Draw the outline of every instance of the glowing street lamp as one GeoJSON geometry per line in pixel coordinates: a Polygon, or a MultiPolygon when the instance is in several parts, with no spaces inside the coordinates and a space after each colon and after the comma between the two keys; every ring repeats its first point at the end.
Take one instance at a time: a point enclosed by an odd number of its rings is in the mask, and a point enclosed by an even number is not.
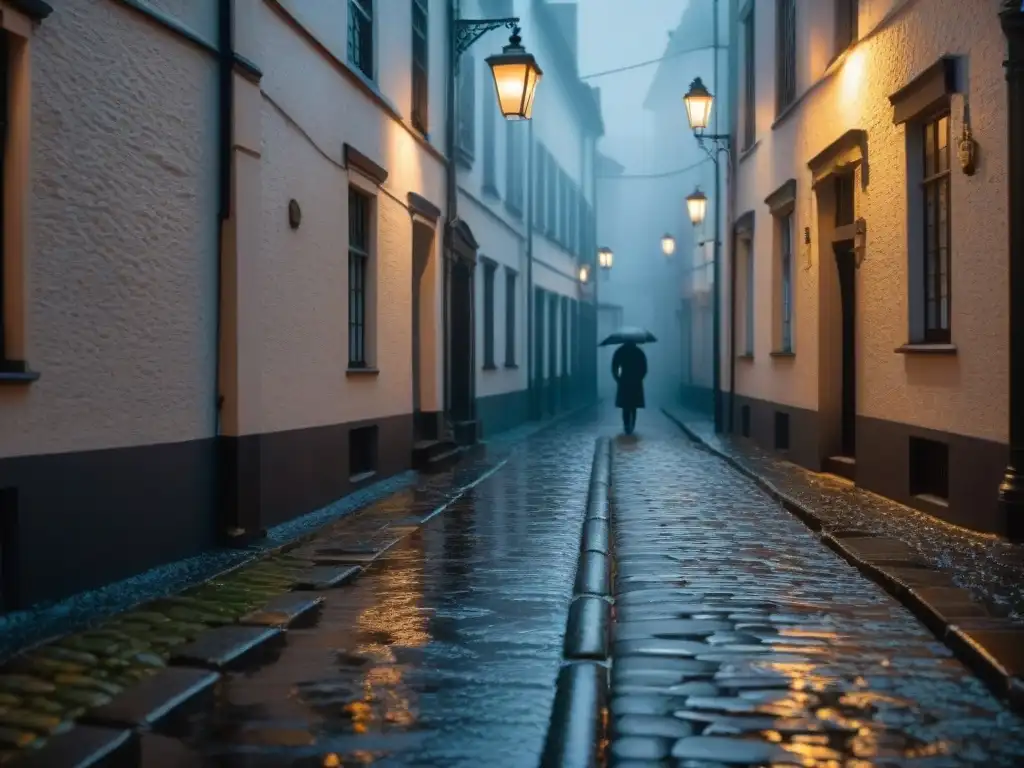
{"type": "Polygon", "coordinates": [[[714,97],[704,85],[700,77],[696,77],[691,84],[689,90],[683,99],[691,129],[699,135],[709,126],[714,97]]]}
{"type": "Polygon", "coordinates": [[[686,203],[690,220],[694,226],[698,226],[702,224],[705,218],[707,203],[707,197],[698,187],[695,191],[686,197],[686,203]]]}
{"type": "Polygon", "coordinates": [[[578,276],[579,280],[581,284],[586,285],[589,281],[590,273],[590,269],[588,264],[584,264],[579,267],[578,276]]]}
{"type": "Polygon", "coordinates": [[[531,119],[536,89],[543,74],[534,57],[522,47],[518,26],[509,38],[509,44],[504,47],[501,53],[490,56],[485,60],[492,72],[500,110],[507,120],[531,119]]]}
{"type": "Polygon", "coordinates": [[[662,251],[665,256],[670,256],[675,252],[676,244],[674,237],[670,234],[667,233],[661,237],[661,245],[662,251]]]}
{"type": "Polygon", "coordinates": [[[601,247],[598,251],[598,264],[601,269],[607,271],[611,269],[613,265],[613,261],[614,257],[613,252],[609,247],[601,247]]]}

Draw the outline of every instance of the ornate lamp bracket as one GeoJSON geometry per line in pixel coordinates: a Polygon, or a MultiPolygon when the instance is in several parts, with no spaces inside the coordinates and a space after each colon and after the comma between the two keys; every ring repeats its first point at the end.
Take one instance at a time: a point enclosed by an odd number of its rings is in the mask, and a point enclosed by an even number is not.
{"type": "Polygon", "coordinates": [[[455,38],[455,47],[456,61],[481,37],[488,32],[503,28],[514,30],[518,28],[520,20],[517,16],[497,19],[460,19],[456,21],[455,38]]]}

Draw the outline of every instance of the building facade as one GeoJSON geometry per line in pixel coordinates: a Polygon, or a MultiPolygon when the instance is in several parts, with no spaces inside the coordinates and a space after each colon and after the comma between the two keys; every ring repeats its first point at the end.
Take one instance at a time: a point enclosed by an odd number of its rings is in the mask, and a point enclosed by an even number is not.
{"type": "Polygon", "coordinates": [[[459,71],[455,159],[458,167],[459,218],[469,226],[479,247],[475,281],[475,377],[478,429],[485,436],[514,427],[531,418],[552,415],[593,396],[594,337],[596,333],[593,285],[596,222],[594,175],[596,144],[602,130],[597,93],[578,79],[576,43],[578,24],[576,3],[550,3],[545,0],[462,1],[459,8],[464,19],[520,17],[523,42],[540,63],[543,71],[531,121],[504,121],[498,108],[486,55],[507,41],[508,30],[492,31],[462,57],[459,71]],[[580,280],[580,267],[588,265],[587,281],[580,280]]]}
{"type": "MultiPolygon", "coordinates": [[[[447,71],[453,5],[446,0],[350,0],[330,5],[294,0],[224,0],[184,3],[167,0],[68,0],[52,7],[38,0],[0,0],[0,63],[4,67],[3,228],[0,369],[0,559],[4,610],[13,610],[99,586],[220,545],[244,545],[277,524],[326,506],[347,494],[412,466],[422,425],[444,423],[452,361],[470,359],[471,349],[453,342],[445,259],[447,71]]],[[[493,235],[480,224],[480,254],[516,268],[525,249],[493,235]]],[[[480,68],[478,105],[492,107],[495,93],[480,68]]],[[[499,51],[505,40],[492,37],[472,51],[480,59],[499,51]]],[[[554,92],[560,71],[535,50],[554,92]]],[[[527,355],[525,333],[517,328],[513,364],[527,355]]],[[[527,47],[542,39],[541,31],[523,30],[527,47]]],[[[580,299],[575,285],[559,295],[580,299]]]]}
{"type": "Polygon", "coordinates": [[[981,531],[1004,532],[996,498],[1007,457],[1008,403],[1007,121],[1003,39],[996,0],[969,5],[932,0],[738,1],[734,36],[737,67],[731,268],[735,289],[728,354],[734,377],[731,429],[810,468],[844,475],[861,486],[951,522],[981,531]]]}

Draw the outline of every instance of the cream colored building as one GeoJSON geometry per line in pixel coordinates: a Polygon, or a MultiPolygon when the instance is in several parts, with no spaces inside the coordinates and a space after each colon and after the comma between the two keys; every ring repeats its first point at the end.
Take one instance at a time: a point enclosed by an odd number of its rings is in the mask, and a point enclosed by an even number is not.
{"type": "MultiPolygon", "coordinates": [[[[67,0],[51,7],[39,0],[0,0],[0,59],[7,81],[5,114],[0,382],[0,554],[3,608],[13,609],[101,585],[222,544],[244,543],[275,526],[412,466],[418,437],[445,437],[446,362],[471,360],[471,346],[446,337],[443,231],[446,217],[445,101],[450,3],[445,0],[342,0],[331,4],[297,0],[67,0]]],[[[506,224],[478,227],[479,253],[516,267],[525,252],[506,224]]],[[[493,106],[495,93],[481,62],[508,40],[493,36],[476,45],[478,105],[493,106]]],[[[526,387],[524,374],[511,369],[499,383],[480,373],[480,396],[526,387]]],[[[556,64],[542,86],[557,94],[561,76],[556,64]]],[[[565,109],[557,96],[546,95],[536,108],[565,109]]],[[[578,299],[575,282],[560,295],[578,299]]]]}
{"type": "Polygon", "coordinates": [[[805,466],[848,476],[860,486],[961,525],[985,531],[1003,531],[996,498],[1007,456],[1008,360],[1006,89],[1002,64],[1005,42],[999,23],[997,0],[958,3],[936,0],[748,0],[736,3],[734,51],[738,77],[734,132],[733,247],[724,275],[735,274],[735,318],[725,324],[729,366],[734,369],[733,429],[805,466]],[[964,167],[958,151],[968,129],[977,145],[976,168],[964,167]]]}

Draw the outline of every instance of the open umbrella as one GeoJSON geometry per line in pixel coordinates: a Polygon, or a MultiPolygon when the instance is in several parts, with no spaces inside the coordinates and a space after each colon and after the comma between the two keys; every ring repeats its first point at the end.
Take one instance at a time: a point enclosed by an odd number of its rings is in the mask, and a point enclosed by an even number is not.
{"type": "Polygon", "coordinates": [[[620,345],[628,342],[632,342],[638,344],[643,344],[657,341],[656,337],[650,332],[642,328],[636,327],[623,327],[604,339],[598,346],[620,345]]]}

